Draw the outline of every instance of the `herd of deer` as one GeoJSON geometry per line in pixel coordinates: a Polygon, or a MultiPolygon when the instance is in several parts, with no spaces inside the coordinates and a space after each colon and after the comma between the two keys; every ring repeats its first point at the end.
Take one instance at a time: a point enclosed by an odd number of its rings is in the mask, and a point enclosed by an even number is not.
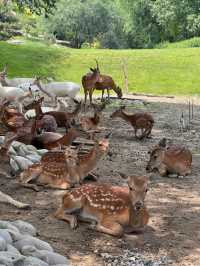
{"type": "MultiPolygon", "coordinates": [[[[128,187],[99,183],[90,183],[83,184],[85,178],[96,166],[101,157],[108,151],[110,133],[103,138],[97,139],[95,134],[101,130],[99,126],[102,112],[106,106],[105,101],[100,105],[92,104],[92,96],[95,89],[102,90],[102,101],[105,89],[107,90],[109,99],[109,90],[114,90],[121,99],[122,91],[115,83],[111,77],[100,74],[98,62],[96,68],[90,68],[91,72],[81,77],[85,96],[85,105],[89,93],[90,103],[94,109],[94,116],[86,116],[82,110],[82,103],[75,99],[78,86],[70,84],[70,93],[68,94],[63,82],[61,87],[66,91],[61,94],[73,98],[75,106],[74,111],[48,110],[44,112],[44,97],[39,96],[35,97],[32,89],[36,84],[41,91],[60,103],[59,96],[56,92],[56,87],[54,91],[47,90],[48,85],[44,86],[40,84],[38,79],[32,79],[23,83],[21,87],[26,88],[22,93],[19,85],[19,79],[9,80],[6,76],[6,69],[0,73],[1,89],[0,95],[2,99],[0,106],[1,133],[5,135],[5,140],[0,150],[0,164],[2,169],[9,169],[9,159],[8,149],[14,140],[33,145],[39,149],[43,148],[50,150],[43,155],[41,161],[30,166],[15,177],[20,185],[38,190],[38,184],[56,189],[68,189],[62,200],[61,207],[55,212],[55,217],[69,222],[71,228],[77,228],[77,220],[94,221],[96,230],[119,237],[125,232],[142,231],[150,218],[144,202],[146,194],[148,190],[149,174],[140,176],[121,176],[127,179],[128,187]],[[77,148],[70,146],[77,137],[92,139],[93,147],[81,154],[80,150],[82,146],[77,148]],[[21,102],[27,97],[34,97],[28,104],[21,106],[19,111],[10,105],[16,101],[21,102]],[[27,111],[34,110],[35,117],[28,119],[22,110],[27,111]],[[59,127],[64,127],[67,132],[63,135],[56,132],[59,127]],[[16,80],[18,84],[13,87],[16,80]],[[74,87],[76,92],[72,93],[74,87]]],[[[191,172],[192,154],[187,148],[176,145],[167,145],[166,139],[162,139],[158,144],[149,151],[150,159],[146,167],[147,172],[158,171],[160,175],[175,174],[179,176],[185,176],[191,172]]],[[[154,122],[153,117],[148,113],[127,114],[124,105],[110,115],[110,119],[121,118],[133,127],[135,136],[139,140],[150,137],[154,122]]],[[[6,195],[3,200],[11,203],[18,207],[26,207],[6,195]]],[[[4,194],[0,191],[0,198],[4,194]]]]}

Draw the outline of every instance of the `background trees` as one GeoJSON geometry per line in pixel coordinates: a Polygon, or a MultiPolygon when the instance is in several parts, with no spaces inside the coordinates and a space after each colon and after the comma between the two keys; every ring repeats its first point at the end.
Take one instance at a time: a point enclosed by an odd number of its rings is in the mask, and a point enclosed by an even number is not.
{"type": "MultiPolygon", "coordinates": [[[[23,0],[8,1],[4,0],[3,2],[13,2],[19,7],[18,11],[22,13],[28,10],[38,15],[36,20],[41,23],[36,27],[37,31],[46,35],[53,36],[59,39],[68,41],[72,47],[78,48],[83,47],[124,48],[150,48],[155,47],[158,43],[167,42],[174,42],[190,38],[196,36],[200,36],[200,0],[105,0],[57,0],[23,0]]],[[[2,8],[0,5],[0,15],[2,8]]],[[[0,18],[2,23],[2,15],[0,18]]]]}

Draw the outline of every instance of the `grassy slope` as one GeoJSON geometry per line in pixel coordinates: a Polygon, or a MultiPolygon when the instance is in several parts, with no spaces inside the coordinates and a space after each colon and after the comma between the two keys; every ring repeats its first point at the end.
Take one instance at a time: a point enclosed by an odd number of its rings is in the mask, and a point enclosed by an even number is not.
{"type": "Polygon", "coordinates": [[[94,65],[94,59],[97,58],[99,60],[102,73],[106,73],[112,76],[119,85],[123,87],[123,75],[121,65],[121,58],[127,59],[128,64],[129,90],[133,92],[142,92],[158,94],[196,94],[200,93],[200,48],[176,49],[163,49],[141,50],[95,50],[85,49],[79,50],[61,47],[49,46],[36,42],[26,41],[25,44],[16,46],[4,42],[0,42],[0,68],[8,62],[10,76],[32,76],[37,75],[52,76],[58,80],[70,80],[80,83],[82,75],[87,72],[89,67],[94,65]]]}

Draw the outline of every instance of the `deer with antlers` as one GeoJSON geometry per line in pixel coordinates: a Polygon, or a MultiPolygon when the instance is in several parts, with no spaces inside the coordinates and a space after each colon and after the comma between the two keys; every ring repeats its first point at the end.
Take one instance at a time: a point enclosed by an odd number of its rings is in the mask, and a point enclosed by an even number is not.
{"type": "Polygon", "coordinates": [[[96,68],[90,68],[90,69],[92,73],[88,73],[82,77],[82,84],[84,91],[85,99],[84,103],[86,107],[87,98],[89,92],[90,105],[92,102],[92,96],[95,85],[96,82],[101,81],[100,75],[100,71],[98,63],[97,59],[96,61],[95,59],[96,63],[96,68]]]}
{"type": "Polygon", "coordinates": [[[147,172],[151,172],[155,170],[157,170],[161,176],[166,176],[169,174],[175,174],[178,176],[185,176],[191,173],[192,155],[190,151],[190,150],[185,147],[178,145],[171,145],[167,146],[167,141],[164,137],[158,144],[149,151],[150,157],[149,161],[146,167],[147,172]]]}
{"type": "Polygon", "coordinates": [[[20,174],[18,181],[24,186],[31,187],[37,191],[37,187],[33,184],[28,184],[30,181],[35,179],[38,184],[45,185],[54,188],[63,189],[67,189],[71,187],[75,184],[79,184],[87,175],[91,171],[96,167],[97,163],[105,152],[107,151],[109,144],[108,140],[106,135],[106,138],[96,141],[93,148],[86,154],[82,156],[77,156],[79,155],[69,148],[63,151],[51,151],[46,153],[42,158],[40,164],[34,164],[20,174]]]}
{"type": "Polygon", "coordinates": [[[135,137],[139,139],[142,139],[150,136],[154,124],[154,120],[151,114],[141,112],[133,114],[128,114],[124,112],[125,106],[122,106],[112,114],[111,115],[110,117],[113,118],[119,117],[131,124],[134,129],[135,137]],[[140,128],[141,132],[140,136],[137,135],[137,133],[140,128]]]}
{"type": "Polygon", "coordinates": [[[113,186],[109,184],[88,184],[80,186],[79,188],[75,188],[65,194],[62,199],[61,207],[55,212],[55,217],[62,220],[67,221],[72,229],[74,229],[78,226],[77,220],[78,218],[89,221],[96,222],[95,230],[115,236],[122,236],[126,229],[127,228],[129,232],[143,229],[148,222],[149,216],[146,208],[144,204],[145,197],[147,192],[148,180],[148,176],[130,176],[128,179],[128,187],[113,186]]]}

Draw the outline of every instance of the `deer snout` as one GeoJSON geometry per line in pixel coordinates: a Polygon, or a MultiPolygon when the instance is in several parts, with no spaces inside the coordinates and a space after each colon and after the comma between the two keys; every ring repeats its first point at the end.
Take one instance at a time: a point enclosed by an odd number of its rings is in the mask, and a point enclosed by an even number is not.
{"type": "Polygon", "coordinates": [[[141,201],[137,201],[135,205],[135,210],[138,211],[143,207],[144,203],[141,201]]]}

